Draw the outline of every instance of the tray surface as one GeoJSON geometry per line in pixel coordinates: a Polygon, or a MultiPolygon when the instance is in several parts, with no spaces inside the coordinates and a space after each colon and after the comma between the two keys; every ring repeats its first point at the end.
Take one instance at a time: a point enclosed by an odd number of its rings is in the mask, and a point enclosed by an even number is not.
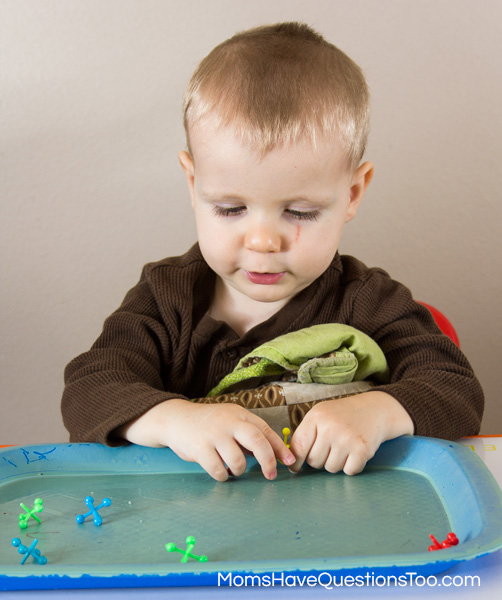
{"type": "Polygon", "coordinates": [[[184,585],[217,585],[225,574],[304,573],[376,574],[437,573],[460,561],[472,559],[502,547],[502,495],[490,472],[470,449],[451,442],[415,437],[405,437],[385,443],[363,473],[354,477],[306,469],[294,476],[282,466],[275,481],[265,481],[255,461],[249,459],[248,470],[242,477],[223,483],[214,482],[198,465],[183,462],[170,450],[137,447],[109,448],[95,444],[64,444],[10,448],[0,452],[0,589],[34,589],[68,587],[116,587],[184,585]],[[89,519],[78,525],[75,516],[89,511],[83,499],[90,494],[97,505],[107,496],[112,506],[99,510],[104,522],[99,528],[89,519]],[[170,542],[185,550],[188,535],[197,538],[192,553],[208,555],[208,562],[180,562],[181,554],[166,552],[165,545],[170,542]],[[25,562],[10,541],[17,537],[27,547],[35,540],[48,563],[40,566],[29,559],[25,562]],[[44,510],[38,514],[41,524],[31,519],[26,530],[19,527],[20,502],[32,509],[36,497],[43,498],[44,510]],[[442,541],[453,530],[460,540],[459,546],[429,553],[430,533],[442,541]]]}

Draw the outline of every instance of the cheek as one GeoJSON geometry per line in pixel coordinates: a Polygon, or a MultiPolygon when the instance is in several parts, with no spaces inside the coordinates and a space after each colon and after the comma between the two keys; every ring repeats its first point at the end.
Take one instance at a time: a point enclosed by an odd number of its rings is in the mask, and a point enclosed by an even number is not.
{"type": "Polygon", "coordinates": [[[235,256],[236,251],[234,239],[229,230],[228,226],[213,219],[199,221],[198,234],[198,239],[201,249],[202,247],[207,261],[216,261],[221,264],[227,264],[232,262],[235,256]]]}
{"type": "Polygon", "coordinates": [[[324,271],[328,267],[335,255],[340,241],[341,233],[341,228],[336,226],[337,224],[332,223],[322,227],[311,227],[306,226],[302,227],[297,225],[293,235],[296,261],[300,269],[306,271],[317,274],[324,271]]]}

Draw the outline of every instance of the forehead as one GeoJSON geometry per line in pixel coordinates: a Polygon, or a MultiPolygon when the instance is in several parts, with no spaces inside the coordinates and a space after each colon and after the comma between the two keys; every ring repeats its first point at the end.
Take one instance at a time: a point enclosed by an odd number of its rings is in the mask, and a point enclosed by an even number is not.
{"type": "Polygon", "coordinates": [[[349,175],[347,167],[347,153],[336,140],[319,137],[314,145],[310,139],[303,137],[296,141],[276,146],[264,154],[251,140],[243,139],[239,130],[230,126],[220,127],[214,119],[206,118],[190,127],[190,147],[195,166],[196,178],[204,179],[213,186],[227,182],[257,184],[261,181],[264,185],[271,184],[277,185],[280,179],[282,187],[305,185],[315,186],[316,182],[320,186],[332,185],[334,180],[339,180],[349,175]]]}

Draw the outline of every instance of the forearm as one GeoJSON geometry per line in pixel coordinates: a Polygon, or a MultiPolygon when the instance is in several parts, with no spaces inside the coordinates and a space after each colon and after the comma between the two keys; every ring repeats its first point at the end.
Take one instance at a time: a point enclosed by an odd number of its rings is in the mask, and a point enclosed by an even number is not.
{"type": "Polygon", "coordinates": [[[77,358],[68,365],[65,374],[66,383],[62,399],[61,408],[64,423],[70,434],[70,442],[93,442],[111,445],[119,445],[125,443],[124,439],[116,436],[116,429],[146,413],[152,408],[173,398],[180,398],[179,394],[168,392],[161,388],[161,382],[154,378],[145,376],[145,369],[139,374],[130,369],[130,364],[124,359],[122,364],[114,363],[101,356],[104,352],[91,351],[77,358]]]}
{"type": "Polygon", "coordinates": [[[414,435],[414,424],[412,418],[400,402],[391,395],[383,391],[369,391],[354,397],[355,402],[359,404],[359,409],[374,415],[375,425],[380,427],[381,435],[381,442],[388,440],[393,439],[402,435],[414,435]]]}
{"type": "Polygon", "coordinates": [[[365,332],[377,342],[387,358],[390,374],[389,384],[378,386],[375,390],[386,392],[398,400],[412,418],[415,428],[415,434],[450,439],[478,433],[483,412],[484,402],[483,392],[470,364],[459,348],[446,336],[441,334],[428,309],[414,301],[408,289],[384,276],[374,276],[359,288],[355,296],[353,314],[358,317],[351,324],[365,332]]]}
{"type": "Polygon", "coordinates": [[[435,437],[454,440],[467,435],[476,435],[479,431],[483,412],[484,398],[482,388],[471,370],[459,368],[449,373],[446,369],[439,372],[431,367],[408,373],[401,379],[376,389],[392,396],[401,404],[411,417],[413,421],[416,435],[435,437]]]}
{"type": "Polygon", "coordinates": [[[181,408],[185,407],[188,401],[180,398],[174,398],[163,402],[155,406],[131,421],[121,426],[114,431],[114,436],[125,440],[134,444],[151,447],[163,447],[169,445],[168,434],[168,429],[176,415],[181,408]]]}

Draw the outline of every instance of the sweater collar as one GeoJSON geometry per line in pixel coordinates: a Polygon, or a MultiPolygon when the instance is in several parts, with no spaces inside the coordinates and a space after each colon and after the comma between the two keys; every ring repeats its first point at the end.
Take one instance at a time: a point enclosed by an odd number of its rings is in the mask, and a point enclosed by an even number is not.
{"type": "MultiPolygon", "coordinates": [[[[271,339],[301,328],[305,322],[313,320],[321,303],[325,301],[327,291],[337,285],[342,269],[342,263],[338,252],[330,265],[322,275],[294,297],[282,308],[268,319],[252,328],[241,337],[224,322],[215,320],[206,313],[201,318],[194,332],[199,335],[209,338],[215,335],[228,345],[238,345],[242,347],[251,349],[271,339]]],[[[205,262],[209,277],[203,277],[206,287],[210,281],[212,287],[204,289],[204,295],[207,299],[211,295],[215,280],[214,273],[205,262]],[[213,276],[209,276],[211,272],[213,276]]],[[[204,261],[197,243],[190,251],[194,256],[198,253],[202,261],[204,261]]],[[[204,309],[207,311],[207,302],[204,309]]]]}

